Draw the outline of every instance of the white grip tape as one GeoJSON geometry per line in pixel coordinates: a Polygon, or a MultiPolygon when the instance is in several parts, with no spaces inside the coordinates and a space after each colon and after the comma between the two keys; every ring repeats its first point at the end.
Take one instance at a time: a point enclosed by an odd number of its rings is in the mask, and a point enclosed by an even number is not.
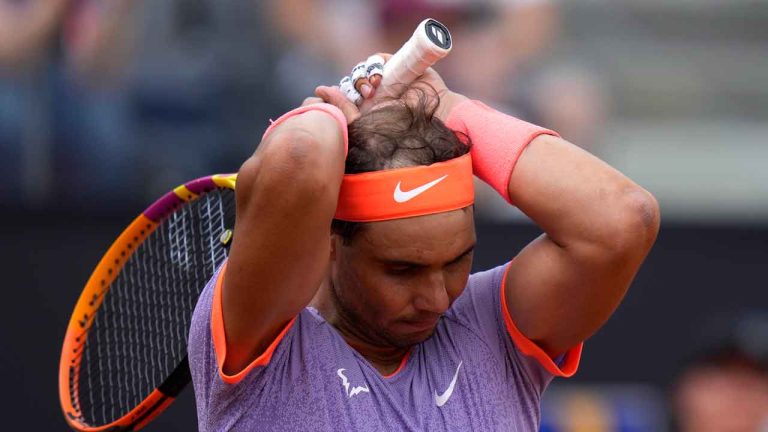
{"type": "Polygon", "coordinates": [[[375,75],[383,75],[385,61],[383,57],[379,55],[372,55],[367,59],[365,63],[367,67],[366,70],[366,77],[370,78],[375,75]]]}
{"type": "Polygon", "coordinates": [[[341,79],[339,86],[340,90],[347,98],[347,99],[356,104],[362,101],[362,97],[358,91],[354,87],[351,79],[349,76],[345,76],[345,77],[341,79]]]}
{"type": "MultiPolygon", "coordinates": [[[[428,25],[433,19],[427,19],[421,22],[411,37],[387,62],[384,66],[384,73],[382,78],[381,93],[389,94],[388,87],[397,84],[408,84],[420,76],[431,66],[450,52],[451,44],[446,48],[439,46],[428,37],[427,33],[429,29],[428,25]]],[[[440,34],[438,38],[441,42],[444,35],[440,34]]]]}
{"type": "Polygon", "coordinates": [[[367,68],[366,62],[360,62],[352,69],[351,76],[351,80],[353,85],[360,79],[368,77],[366,72],[367,68]]]}

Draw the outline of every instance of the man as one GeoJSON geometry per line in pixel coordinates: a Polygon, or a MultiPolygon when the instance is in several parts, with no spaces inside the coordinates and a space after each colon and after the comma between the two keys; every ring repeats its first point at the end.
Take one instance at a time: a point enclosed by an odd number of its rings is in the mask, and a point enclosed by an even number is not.
{"type": "Polygon", "coordinates": [[[375,75],[355,80],[355,90],[363,97],[362,112],[335,87],[318,87],[315,98],[277,120],[267,131],[255,154],[240,168],[237,192],[237,222],[229,260],[203,291],[194,315],[190,334],[189,355],[197,401],[200,430],[537,430],[541,394],[554,375],[571,376],[577,368],[583,340],[595,332],[616,308],[655,239],[659,223],[658,206],[650,194],[593,156],[557,137],[554,132],[514,119],[447,89],[431,68],[402,99],[373,104],[380,77],[375,75]],[[475,239],[472,205],[472,173],[486,181],[546,231],[508,264],[469,276],[475,239]]]}
{"type": "Polygon", "coordinates": [[[677,431],[685,432],[768,432],[768,340],[766,336],[768,328],[768,315],[756,313],[739,313],[739,319],[731,325],[718,326],[718,336],[685,361],[671,387],[671,411],[677,431]]]}

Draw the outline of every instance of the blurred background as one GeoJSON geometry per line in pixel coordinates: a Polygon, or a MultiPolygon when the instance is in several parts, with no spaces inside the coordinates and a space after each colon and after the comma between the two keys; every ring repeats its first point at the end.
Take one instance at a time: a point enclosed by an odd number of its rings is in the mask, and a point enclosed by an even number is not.
{"type": "MultiPolygon", "coordinates": [[[[587,342],[580,371],[573,379],[555,382],[545,396],[542,431],[768,431],[768,109],[768,1],[748,0],[474,0],[250,0],[0,0],[0,250],[6,289],[0,369],[7,390],[0,395],[8,429],[65,430],[57,398],[57,373],[60,345],[74,302],[95,264],[117,234],[158,195],[187,180],[216,172],[233,172],[252,153],[268,123],[309,96],[317,84],[333,84],[372,52],[396,50],[424,17],[437,18],[452,30],[455,51],[436,67],[451,88],[524,119],[558,130],[564,137],[604,159],[656,195],[662,207],[663,223],[658,241],[625,300],[607,326],[587,342]]],[[[478,184],[478,249],[475,266],[479,270],[500,264],[540,233],[531,222],[478,184]]],[[[193,394],[189,391],[147,430],[154,431],[196,430],[193,394]]]]}

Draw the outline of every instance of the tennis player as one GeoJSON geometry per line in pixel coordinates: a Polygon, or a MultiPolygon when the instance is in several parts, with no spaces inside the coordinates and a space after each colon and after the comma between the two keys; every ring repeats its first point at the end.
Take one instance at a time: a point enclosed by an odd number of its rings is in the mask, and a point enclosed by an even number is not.
{"type": "Polygon", "coordinates": [[[317,87],[316,96],[271,124],[254,155],[243,164],[238,176],[236,229],[229,259],[205,288],[196,307],[189,338],[189,356],[201,431],[239,430],[398,431],[446,430],[467,431],[537,431],[542,393],[554,376],[570,377],[577,371],[583,341],[600,328],[617,307],[656,238],[660,214],[653,196],[619,172],[545,128],[523,122],[450,90],[431,68],[400,100],[373,104],[382,68],[368,64],[375,73],[353,79],[353,88],[317,87]],[[476,242],[473,214],[473,174],[530,217],[545,233],[517,253],[511,244],[499,267],[469,275],[476,242]]]}

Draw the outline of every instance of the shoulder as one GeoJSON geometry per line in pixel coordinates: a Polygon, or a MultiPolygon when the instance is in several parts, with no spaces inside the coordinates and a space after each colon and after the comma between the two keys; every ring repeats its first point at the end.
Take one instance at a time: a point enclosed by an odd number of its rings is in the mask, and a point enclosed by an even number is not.
{"type": "Polygon", "coordinates": [[[472,289],[478,289],[478,287],[485,287],[486,289],[495,288],[500,288],[507,270],[512,265],[511,261],[492,268],[471,274],[467,284],[467,290],[472,289]]]}
{"type": "Polygon", "coordinates": [[[506,272],[509,267],[510,263],[506,263],[493,268],[471,274],[466,285],[464,292],[459,296],[451,307],[446,315],[448,317],[461,317],[471,312],[489,314],[492,308],[500,305],[500,292],[506,272]]]}
{"type": "Polygon", "coordinates": [[[461,328],[470,333],[489,347],[496,347],[499,341],[497,335],[501,322],[500,293],[507,264],[503,264],[491,269],[471,274],[464,291],[455,301],[445,315],[446,330],[456,332],[461,328]]]}

